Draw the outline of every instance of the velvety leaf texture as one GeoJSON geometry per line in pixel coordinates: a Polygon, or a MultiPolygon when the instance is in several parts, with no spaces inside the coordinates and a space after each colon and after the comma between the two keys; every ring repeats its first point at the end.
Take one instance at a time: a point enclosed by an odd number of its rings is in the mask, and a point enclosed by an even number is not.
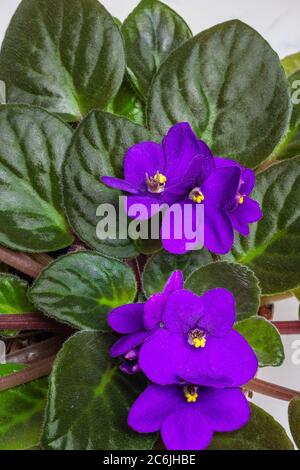
{"type": "MultiPolygon", "coordinates": [[[[22,280],[15,276],[7,274],[0,274],[0,319],[2,314],[17,314],[28,313],[33,311],[33,306],[27,297],[28,286],[27,282],[22,280]]],[[[16,331],[8,330],[0,330],[0,336],[15,336],[16,331]]]]}
{"type": "Polygon", "coordinates": [[[80,332],[68,340],[64,345],[56,360],[50,380],[50,390],[42,441],[44,449],[61,450],[128,450],[151,449],[155,440],[155,435],[142,435],[131,431],[127,425],[127,415],[132,403],[145,385],[140,376],[130,377],[119,372],[118,365],[111,360],[108,351],[114,340],[111,336],[98,334],[94,332],[80,332]]]}
{"type": "Polygon", "coordinates": [[[247,425],[240,430],[230,433],[216,434],[208,450],[293,450],[294,448],[284,429],[279,423],[275,421],[273,417],[260,408],[253,404],[251,404],[251,418],[247,425]]]}
{"type": "Polygon", "coordinates": [[[141,125],[145,125],[145,106],[134,90],[132,86],[127,78],[125,78],[118,93],[109,104],[106,109],[110,113],[120,116],[125,117],[134,122],[141,125]]]}
{"type": "MultiPolygon", "coordinates": [[[[0,391],[0,446],[1,450],[25,450],[38,445],[40,437],[46,403],[46,399],[48,384],[48,379],[44,378],[4,391],[0,391]]],[[[0,378],[23,369],[27,366],[19,364],[4,364],[0,366],[0,378]]]]}
{"type": "Polygon", "coordinates": [[[58,259],[43,271],[35,281],[30,291],[30,297],[35,305],[44,312],[60,321],[66,322],[81,329],[108,330],[107,319],[107,314],[111,309],[127,303],[133,302],[136,292],[136,285],[133,272],[128,266],[116,260],[107,258],[94,252],[85,251],[66,255],[58,259]]]}
{"type": "Polygon", "coordinates": [[[0,107],[0,197],[0,243],[16,250],[34,252],[46,252],[53,251],[66,247],[71,244],[73,238],[71,234],[63,212],[60,180],[62,163],[72,136],[72,129],[58,118],[39,108],[25,105],[5,105],[0,107]]]}
{"type": "Polygon", "coordinates": [[[300,398],[298,397],[294,397],[289,404],[288,412],[289,418],[290,429],[294,440],[299,450],[300,448],[300,398]]]}
{"type": "Polygon", "coordinates": [[[274,165],[262,173],[258,174],[253,196],[261,205],[264,216],[260,222],[252,225],[250,236],[246,238],[237,237],[231,257],[233,256],[238,262],[245,264],[254,271],[259,280],[263,295],[280,294],[300,286],[300,194],[299,190],[300,180],[300,158],[298,157],[274,165]]]}
{"type": "Polygon", "coordinates": [[[300,69],[300,52],[296,52],[298,53],[292,54],[286,57],[281,61],[285,71],[287,75],[288,76],[292,75],[295,72],[299,69],[300,69]]]}
{"type": "Polygon", "coordinates": [[[235,329],[244,336],[255,352],[259,362],[259,367],[272,366],[280,366],[283,362],[285,357],[284,350],[280,334],[273,325],[262,317],[253,317],[239,322],[235,325],[235,329]]]}
{"type": "MultiPolygon", "coordinates": [[[[120,193],[107,187],[100,182],[100,177],[105,175],[123,177],[123,162],[125,154],[128,148],[139,142],[151,140],[151,135],[146,129],[124,118],[100,111],[94,111],[85,119],[75,133],[71,146],[67,155],[64,167],[64,195],[65,205],[69,220],[74,230],[82,240],[86,242],[89,246],[107,255],[120,258],[128,258],[136,256],[138,252],[131,240],[119,238],[118,223],[116,229],[116,237],[107,238],[107,232],[100,231],[100,235],[96,230],[98,224],[106,215],[96,216],[97,208],[102,204],[111,204],[116,207],[118,220],[120,220],[118,205],[120,193]]],[[[121,204],[119,211],[124,212],[121,204]]]]}
{"type": "Polygon", "coordinates": [[[235,298],[236,304],[236,322],[258,314],[260,291],[257,279],[252,271],[239,264],[218,261],[199,268],[190,275],[185,283],[185,287],[199,295],[201,295],[208,290],[219,287],[225,288],[232,292],[235,298]]]}
{"type": "Polygon", "coordinates": [[[188,26],[180,16],[166,5],[156,0],[142,0],[129,16],[124,22],[121,29],[124,38],[127,63],[127,68],[128,74],[133,84],[141,95],[146,98],[153,78],[162,63],[172,51],[180,46],[187,40],[191,38],[192,34],[188,26]]]}
{"type": "Polygon", "coordinates": [[[153,81],[149,96],[148,117],[150,128],[165,133],[172,124],[182,121],[188,121],[198,135],[210,145],[215,155],[233,158],[248,167],[254,167],[268,157],[282,137],[286,130],[290,113],[289,86],[277,55],[258,33],[242,22],[235,20],[218,25],[203,32],[187,42],[170,55],[162,65],[153,81]]]}
{"type": "Polygon", "coordinates": [[[0,78],[6,82],[8,102],[22,102],[40,106],[59,114],[69,121],[77,121],[90,110],[96,107],[104,108],[117,92],[122,82],[125,68],[125,57],[123,43],[119,29],[105,8],[96,0],[23,0],[16,12],[8,28],[3,44],[0,57],[0,78]]]}
{"type": "Polygon", "coordinates": [[[196,251],[181,255],[176,256],[172,254],[162,251],[154,255],[148,259],[143,274],[143,287],[145,294],[149,297],[156,292],[162,291],[170,275],[176,270],[181,270],[186,278],[194,271],[198,269],[201,266],[211,263],[212,259],[210,253],[203,249],[198,252],[196,251]]]}

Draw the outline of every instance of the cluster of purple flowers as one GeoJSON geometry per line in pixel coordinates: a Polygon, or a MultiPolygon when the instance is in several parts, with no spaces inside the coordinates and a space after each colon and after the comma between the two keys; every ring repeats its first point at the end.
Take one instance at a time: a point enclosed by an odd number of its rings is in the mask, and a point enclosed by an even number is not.
{"type": "MultiPolygon", "coordinates": [[[[153,142],[143,142],[135,145],[129,149],[125,157],[124,168],[124,180],[107,176],[102,177],[102,182],[111,187],[124,191],[128,193],[126,209],[130,213],[130,208],[136,204],[143,204],[147,209],[147,219],[166,205],[170,208],[164,213],[162,224],[161,235],[164,248],[171,253],[180,254],[185,253],[190,245],[190,241],[183,231],[181,239],[175,236],[174,219],[167,213],[172,210],[175,203],[183,208],[188,205],[191,222],[197,229],[197,205],[204,205],[205,210],[203,227],[205,248],[216,254],[225,254],[231,250],[234,239],[234,229],[246,237],[249,233],[248,224],[258,221],[262,216],[262,212],[258,203],[250,198],[255,182],[255,176],[253,170],[244,168],[235,161],[221,158],[214,157],[205,142],[199,140],[188,123],[179,123],[171,128],[161,144],[153,142]],[[167,230],[164,224],[168,224],[167,230]]],[[[146,218],[144,213],[136,218],[146,218]]]]}
{"type": "Polygon", "coordinates": [[[212,438],[214,432],[226,432],[236,430],[246,424],[250,416],[248,401],[240,387],[253,378],[257,371],[258,363],[255,354],[245,339],[233,329],[235,318],[235,302],[233,296],[228,290],[221,288],[213,289],[200,296],[184,288],[182,272],[176,271],[170,277],[163,292],[154,294],[144,303],[129,304],[113,309],[109,315],[109,323],[113,330],[123,336],[112,346],[111,353],[113,357],[120,357],[122,361],[121,370],[129,374],[142,371],[151,382],[146,389],[138,398],[131,408],[128,419],[129,426],[138,432],[145,433],[160,431],[166,448],[172,450],[198,450],[206,448],[212,438]]]}

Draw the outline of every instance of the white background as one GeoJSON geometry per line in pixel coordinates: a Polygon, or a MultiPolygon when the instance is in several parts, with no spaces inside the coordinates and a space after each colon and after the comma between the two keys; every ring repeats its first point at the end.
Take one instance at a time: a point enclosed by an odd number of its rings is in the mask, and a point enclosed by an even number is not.
{"type": "MultiPolygon", "coordinates": [[[[166,0],[165,2],[183,16],[195,34],[217,23],[230,19],[237,18],[246,22],[256,29],[266,38],[281,57],[300,51],[300,29],[299,25],[300,15],[300,0],[204,0],[166,0]]],[[[259,378],[300,390],[300,365],[292,364],[293,342],[300,338],[295,336],[287,336],[283,338],[285,347],[286,359],[284,365],[279,368],[266,368],[260,371],[259,378]]],[[[287,403],[255,394],[253,401],[268,411],[288,429],[287,412],[287,403]]],[[[102,0],[102,2],[113,15],[123,20],[138,3],[138,0],[102,0]]],[[[20,0],[0,0],[0,44],[11,17],[20,2],[20,0]]],[[[285,320],[298,319],[298,302],[294,299],[276,303],[276,319],[285,320]]]]}

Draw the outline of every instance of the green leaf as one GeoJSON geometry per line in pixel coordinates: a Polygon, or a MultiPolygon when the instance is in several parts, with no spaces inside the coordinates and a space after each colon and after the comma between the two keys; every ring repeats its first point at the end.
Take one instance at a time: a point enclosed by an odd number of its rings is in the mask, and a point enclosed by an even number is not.
{"type": "MultiPolygon", "coordinates": [[[[19,314],[28,313],[33,311],[33,306],[27,297],[28,284],[24,281],[15,276],[7,274],[0,274],[0,319],[2,314],[19,314]]],[[[5,330],[0,330],[0,336],[15,336],[17,333],[17,331],[5,330]]]]}
{"type": "Polygon", "coordinates": [[[65,343],[56,360],[50,380],[50,390],[42,441],[42,445],[45,449],[60,450],[128,450],[151,449],[155,441],[155,436],[144,435],[133,432],[127,425],[127,414],[133,402],[143,387],[143,379],[139,376],[126,376],[120,372],[118,366],[110,357],[109,350],[114,340],[110,335],[102,335],[95,332],[79,332],[65,343]]]}
{"type": "Polygon", "coordinates": [[[109,104],[105,110],[113,114],[125,117],[134,122],[141,125],[145,125],[145,106],[135,92],[127,78],[125,78],[120,89],[118,93],[109,104]]]}
{"type": "Polygon", "coordinates": [[[146,129],[123,118],[99,111],[94,111],[84,120],[75,133],[64,166],[64,191],[65,205],[69,220],[74,230],[83,241],[91,247],[106,255],[121,258],[130,258],[136,256],[138,252],[132,241],[128,238],[124,239],[119,238],[118,223],[117,225],[116,238],[99,239],[99,231],[101,237],[107,235],[97,228],[98,223],[107,217],[96,216],[97,208],[102,204],[110,204],[116,208],[118,221],[120,221],[119,211],[124,212],[122,204],[119,209],[119,191],[108,188],[100,182],[100,177],[108,175],[112,176],[123,177],[123,161],[127,149],[137,143],[143,141],[152,140],[151,135],[146,129]]]}
{"type": "Polygon", "coordinates": [[[245,264],[254,271],[259,280],[263,295],[277,295],[296,288],[300,285],[300,194],[299,190],[300,178],[300,158],[298,157],[274,165],[265,171],[257,175],[256,184],[252,197],[260,203],[264,215],[261,221],[252,225],[250,236],[246,238],[237,236],[232,254],[227,257],[233,258],[239,262],[245,264]]]}
{"type": "Polygon", "coordinates": [[[300,69],[300,52],[297,52],[297,53],[290,55],[284,58],[281,62],[287,75],[288,76],[292,75],[295,72],[300,69]]]}
{"type": "Polygon", "coordinates": [[[186,23],[177,13],[161,2],[156,0],[142,0],[124,22],[121,29],[124,38],[127,63],[127,71],[131,81],[142,97],[146,98],[153,78],[160,66],[173,50],[179,47],[186,41],[192,37],[192,33],[186,23]]]}
{"type": "Polygon", "coordinates": [[[201,33],[186,43],[169,56],[161,67],[153,81],[149,96],[148,117],[150,128],[163,134],[167,132],[172,124],[182,121],[189,121],[195,131],[212,149],[215,155],[233,158],[247,167],[255,167],[269,156],[286,131],[290,112],[289,86],[278,57],[265,40],[253,29],[238,20],[234,20],[216,26],[201,33]]]}
{"type": "Polygon", "coordinates": [[[41,109],[25,105],[3,105],[0,109],[0,196],[0,243],[16,250],[34,252],[45,252],[54,251],[69,246],[73,239],[68,227],[63,211],[60,182],[61,168],[65,152],[71,140],[72,130],[58,118],[41,109]]]}
{"type": "MultiPolygon", "coordinates": [[[[48,385],[48,379],[44,378],[4,391],[0,391],[0,450],[24,450],[38,445],[44,416],[44,412],[48,385]]],[[[4,364],[0,366],[0,378],[23,369],[26,366],[18,364],[4,364]]]]}
{"type": "Polygon", "coordinates": [[[125,57],[123,44],[119,28],[104,7],[96,0],[54,0],[23,0],[12,19],[3,42],[0,58],[0,78],[6,82],[7,90],[7,101],[11,103],[21,102],[40,106],[59,114],[68,121],[76,121],[96,107],[104,108],[118,91],[123,79],[125,68],[125,57]]]}
{"type": "Polygon", "coordinates": [[[255,352],[259,362],[259,367],[271,366],[275,367],[281,365],[285,358],[284,350],[280,334],[272,324],[262,317],[253,317],[239,322],[235,326],[236,330],[243,335],[255,352]]]}
{"type": "Polygon", "coordinates": [[[272,158],[282,159],[285,158],[291,158],[300,155],[300,95],[299,91],[300,77],[300,70],[295,71],[288,79],[291,88],[292,104],[292,112],[289,123],[289,127],[286,135],[282,142],[278,146],[273,153],[272,158]]]}
{"type": "Polygon", "coordinates": [[[136,285],[133,272],[128,266],[116,260],[107,258],[95,252],[83,251],[66,255],[61,257],[45,268],[34,282],[29,294],[30,298],[37,308],[60,321],[65,322],[81,329],[108,330],[107,319],[107,313],[112,309],[121,305],[133,302],[136,292],[136,285]]]}
{"type": "Polygon", "coordinates": [[[294,440],[299,450],[300,448],[300,398],[298,397],[294,397],[289,404],[288,412],[290,429],[294,440]]]}
{"type": "Polygon", "coordinates": [[[177,270],[181,270],[185,278],[189,276],[194,271],[201,266],[204,266],[212,261],[211,255],[206,250],[202,249],[201,251],[195,251],[182,255],[174,255],[164,251],[159,252],[148,259],[143,274],[143,287],[145,294],[149,297],[156,292],[162,291],[170,275],[177,270]]]}
{"type": "Polygon", "coordinates": [[[240,321],[257,314],[260,300],[260,291],[257,279],[252,271],[241,265],[234,263],[230,263],[223,261],[218,261],[202,267],[191,274],[186,281],[185,287],[199,295],[201,295],[208,290],[219,287],[228,289],[234,295],[236,303],[236,321],[240,321]]]}
{"type": "Polygon", "coordinates": [[[251,418],[247,425],[240,430],[230,433],[215,434],[209,450],[294,450],[294,446],[288,437],[284,429],[279,423],[275,421],[273,417],[260,408],[253,404],[251,404],[251,418]]]}

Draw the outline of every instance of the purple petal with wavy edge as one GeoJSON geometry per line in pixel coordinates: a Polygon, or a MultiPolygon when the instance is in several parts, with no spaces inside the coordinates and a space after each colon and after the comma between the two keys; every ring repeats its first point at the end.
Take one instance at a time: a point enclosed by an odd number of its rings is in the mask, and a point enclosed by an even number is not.
{"type": "Polygon", "coordinates": [[[219,168],[212,173],[203,184],[201,187],[204,197],[204,202],[205,208],[208,204],[214,206],[217,208],[230,209],[234,203],[240,182],[241,171],[236,165],[231,167],[219,168]]]}
{"type": "Polygon", "coordinates": [[[227,386],[237,387],[245,384],[255,376],[258,366],[258,362],[254,352],[242,335],[233,330],[227,335],[220,338],[207,335],[205,347],[201,350],[193,348],[185,349],[184,363],[179,365],[179,371],[177,368],[177,375],[188,382],[201,385],[210,385],[219,388],[223,388],[221,384],[224,377],[228,382],[227,386]],[[211,377],[211,383],[203,383],[203,379],[204,371],[208,371],[206,376],[211,377]]]}
{"type": "Polygon", "coordinates": [[[174,385],[162,387],[151,383],[146,389],[137,399],[134,403],[128,415],[128,425],[137,432],[143,433],[154,432],[159,430],[163,422],[174,409],[175,406],[183,401],[183,393],[180,387],[174,385]]]}
{"type": "Polygon", "coordinates": [[[214,253],[219,254],[224,254],[228,253],[231,249],[233,245],[234,241],[234,232],[231,218],[231,214],[228,213],[228,211],[216,207],[206,202],[204,213],[204,245],[206,249],[214,253]]]}
{"type": "Polygon", "coordinates": [[[213,436],[213,430],[209,420],[206,415],[202,412],[201,408],[197,406],[197,403],[186,403],[177,407],[173,414],[169,415],[164,421],[161,428],[161,435],[165,445],[168,450],[201,450],[207,448],[213,436]]]}
{"type": "Polygon", "coordinates": [[[147,191],[146,178],[147,173],[149,177],[153,177],[156,173],[158,171],[164,175],[166,171],[165,160],[162,146],[160,144],[153,142],[143,142],[135,145],[128,150],[125,156],[124,165],[124,174],[125,180],[133,186],[142,191],[147,191]]]}
{"type": "Polygon", "coordinates": [[[142,330],[140,330],[125,336],[116,341],[112,347],[110,351],[111,356],[114,357],[122,356],[142,343],[150,337],[153,332],[142,330]]]}
{"type": "Polygon", "coordinates": [[[139,195],[137,196],[127,196],[124,202],[125,206],[125,211],[127,215],[135,220],[147,220],[152,217],[156,214],[161,210],[161,201],[157,198],[149,196],[143,195],[139,195]]]}
{"type": "Polygon", "coordinates": [[[251,193],[255,185],[256,178],[255,175],[254,171],[250,169],[242,169],[241,178],[241,184],[239,190],[240,194],[248,196],[251,193]]]}
{"type": "Polygon", "coordinates": [[[241,234],[242,236],[247,237],[250,233],[250,229],[247,222],[245,222],[236,214],[236,210],[231,213],[231,219],[234,230],[235,230],[241,234]]]}
{"type": "Polygon", "coordinates": [[[137,330],[143,329],[143,321],[144,303],[136,303],[134,304],[129,304],[118,307],[114,309],[109,313],[108,318],[108,322],[111,328],[118,333],[122,334],[126,334],[131,333],[137,330]]]}
{"type": "Polygon", "coordinates": [[[238,388],[232,388],[219,390],[211,388],[197,390],[199,396],[196,404],[208,418],[214,431],[217,432],[231,432],[237,430],[246,425],[250,418],[251,413],[249,404],[243,392],[238,388]]]}
{"type": "Polygon", "coordinates": [[[224,336],[230,332],[235,322],[235,300],[233,294],[225,288],[216,288],[210,290],[203,294],[201,298],[203,311],[201,319],[199,321],[199,326],[213,336],[224,336]]]}
{"type": "Polygon", "coordinates": [[[216,168],[222,168],[234,166],[238,167],[241,169],[243,168],[241,164],[240,164],[236,161],[231,159],[218,157],[214,156],[214,160],[215,162],[216,168]]]}
{"type": "Polygon", "coordinates": [[[167,296],[163,293],[154,294],[146,301],[144,309],[143,322],[144,327],[148,330],[152,329],[156,326],[158,326],[162,319],[162,314],[167,300],[167,296]]]}
{"type": "Polygon", "coordinates": [[[205,215],[200,204],[196,204],[189,200],[186,200],[173,205],[165,211],[163,218],[161,232],[161,238],[164,249],[170,253],[179,254],[185,254],[187,251],[199,249],[203,246],[203,225],[204,221],[203,214],[205,215]]]}
{"type": "Polygon", "coordinates": [[[104,176],[100,178],[100,181],[106,185],[107,186],[112,188],[119,189],[119,190],[133,194],[139,194],[139,191],[126,181],[118,178],[108,176],[104,176]]]}
{"type": "Polygon", "coordinates": [[[260,206],[258,202],[248,197],[245,197],[243,203],[239,205],[235,211],[234,212],[237,217],[244,222],[249,223],[253,223],[259,221],[262,217],[263,215],[260,206]]]}
{"type": "Polygon", "coordinates": [[[203,301],[201,297],[187,290],[179,290],[170,295],[165,307],[162,318],[165,328],[172,333],[187,334],[190,330],[195,329],[200,322],[203,315],[203,301]]]}
{"type": "Polygon", "coordinates": [[[200,154],[200,148],[198,140],[189,123],[182,122],[173,126],[163,140],[163,145],[167,166],[166,175],[168,184],[173,184],[183,179],[187,169],[194,158],[200,154]]]}
{"type": "Polygon", "coordinates": [[[169,295],[177,290],[183,289],[184,283],[184,279],[182,271],[178,270],[175,270],[170,276],[168,280],[165,285],[163,292],[164,294],[169,295]]]}

